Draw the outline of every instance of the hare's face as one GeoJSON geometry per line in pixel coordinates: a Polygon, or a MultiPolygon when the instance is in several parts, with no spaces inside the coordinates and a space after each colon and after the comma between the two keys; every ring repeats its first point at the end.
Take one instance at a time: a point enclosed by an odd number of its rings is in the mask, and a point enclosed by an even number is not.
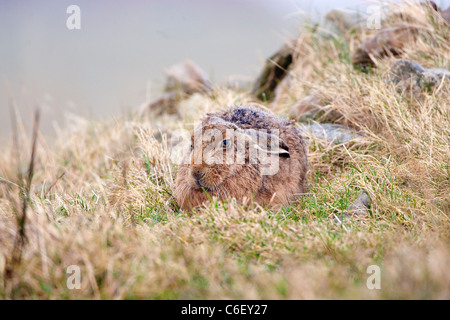
{"type": "MultiPolygon", "coordinates": [[[[243,130],[231,123],[223,121],[218,121],[195,129],[191,137],[191,148],[189,156],[189,161],[187,173],[188,182],[191,188],[198,189],[203,189],[212,191],[216,189],[226,180],[232,177],[238,177],[245,176],[244,171],[251,169],[251,171],[259,170],[263,165],[269,168],[273,167],[277,170],[271,171],[276,173],[278,169],[278,160],[278,156],[289,157],[288,149],[285,143],[277,136],[261,131],[256,131],[252,129],[243,130]],[[271,144],[271,149],[268,149],[268,143],[271,144]],[[272,146],[273,141],[276,145],[272,146]],[[266,157],[272,154],[272,157],[266,157]]],[[[246,183],[251,183],[250,178],[246,183]]]]}
{"type": "Polygon", "coordinates": [[[245,164],[245,160],[237,163],[236,159],[240,156],[245,158],[247,153],[244,145],[239,140],[240,132],[230,125],[217,125],[211,126],[206,126],[193,132],[191,140],[190,162],[188,170],[188,181],[190,186],[195,189],[204,189],[208,191],[212,191],[220,188],[220,186],[225,180],[238,174],[245,164]]]}

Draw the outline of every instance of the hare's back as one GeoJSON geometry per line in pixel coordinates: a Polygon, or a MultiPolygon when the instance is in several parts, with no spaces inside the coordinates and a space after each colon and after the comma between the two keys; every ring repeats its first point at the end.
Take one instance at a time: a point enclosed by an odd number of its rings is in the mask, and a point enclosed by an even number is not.
{"type": "Polygon", "coordinates": [[[270,129],[280,129],[283,125],[283,121],[277,117],[271,114],[255,108],[251,107],[236,107],[217,113],[208,115],[211,116],[218,117],[224,120],[235,124],[239,127],[243,129],[265,129],[270,131],[270,129]]]}

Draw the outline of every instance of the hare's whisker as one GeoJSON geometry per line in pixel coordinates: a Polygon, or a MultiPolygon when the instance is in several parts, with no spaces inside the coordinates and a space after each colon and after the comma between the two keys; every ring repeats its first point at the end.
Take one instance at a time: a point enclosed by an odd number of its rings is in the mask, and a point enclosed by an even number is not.
{"type": "MultiPolygon", "coordinates": [[[[226,170],[220,169],[215,169],[218,171],[222,171],[228,173],[229,173],[231,174],[223,179],[226,179],[230,178],[232,177],[236,175],[237,174],[226,170]]],[[[243,178],[246,179],[250,181],[255,181],[253,180],[252,179],[247,177],[242,176],[239,178],[243,178]]]]}
{"type": "Polygon", "coordinates": [[[185,201],[188,193],[189,186],[188,184],[184,184],[182,190],[182,194],[184,194],[182,200],[181,204],[184,206],[185,201]]]}

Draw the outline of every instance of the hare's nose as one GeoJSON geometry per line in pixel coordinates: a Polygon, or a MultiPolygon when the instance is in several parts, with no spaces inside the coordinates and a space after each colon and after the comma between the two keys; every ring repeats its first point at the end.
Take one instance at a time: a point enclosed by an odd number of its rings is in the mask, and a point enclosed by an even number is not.
{"type": "Polygon", "coordinates": [[[201,179],[204,175],[204,172],[199,168],[193,168],[192,171],[192,175],[197,181],[201,179]]]}

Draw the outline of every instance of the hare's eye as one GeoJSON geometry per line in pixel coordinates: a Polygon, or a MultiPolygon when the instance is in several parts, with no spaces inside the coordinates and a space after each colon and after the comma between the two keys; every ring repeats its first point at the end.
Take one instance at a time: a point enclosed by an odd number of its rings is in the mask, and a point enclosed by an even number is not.
{"type": "Polygon", "coordinates": [[[230,144],[230,140],[228,139],[224,140],[223,139],[222,146],[223,148],[227,148],[230,144]]]}

